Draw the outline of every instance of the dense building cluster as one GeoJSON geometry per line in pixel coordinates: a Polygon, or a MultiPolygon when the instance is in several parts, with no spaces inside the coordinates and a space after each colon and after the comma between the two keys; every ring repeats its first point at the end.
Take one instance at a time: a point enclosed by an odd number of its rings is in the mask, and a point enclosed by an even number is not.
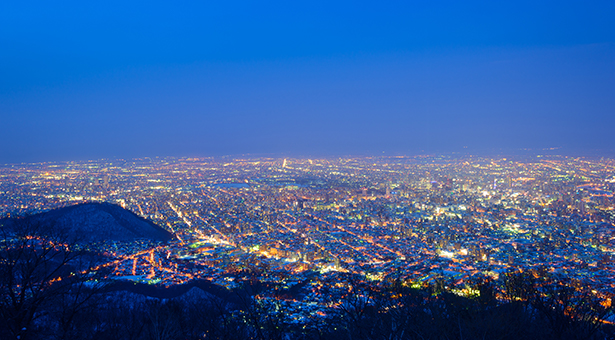
{"type": "Polygon", "coordinates": [[[104,240],[90,246],[112,258],[101,266],[113,269],[110,278],[140,281],[170,286],[201,278],[229,288],[236,287],[240,278],[250,277],[269,286],[258,297],[264,301],[283,300],[303,312],[293,316],[298,322],[307,315],[323,315],[336,303],[331,297],[348,289],[337,280],[339,275],[355,274],[371,282],[396,282],[418,286],[440,280],[458,288],[485,277],[494,280],[512,269],[525,270],[538,269],[566,277],[592,287],[602,294],[615,294],[613,255],[615,251],[615,162],[608,159],[592,160],[557,156],[539,156],[495,159],[469,156],[396,157],[319,159],[229,159],[149,158],[145,159],[3,165],[0,169],[0,213],[4,216],[30,214],[85,201],[113,202],[157,223],[175,234],[177,239],[163,245],[150,242],[123,243],[104,240]]]}

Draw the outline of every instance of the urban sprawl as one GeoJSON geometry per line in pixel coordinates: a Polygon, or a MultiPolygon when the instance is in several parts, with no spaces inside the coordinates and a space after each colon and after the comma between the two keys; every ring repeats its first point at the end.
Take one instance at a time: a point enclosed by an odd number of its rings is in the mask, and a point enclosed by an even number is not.
{"type": "MultiPolygon", "coordinates": [[[[175,239],[165,244],[145,240],[127,243],[102,240],[89,247],[108,256],[109,262],[101,265],[113,269],[109,278],[172,286],[200,279],[231,289],[238,285],[237,273],[251,273],[259,281],[289,292],[286,302],[296,309],[324,315],[335,303],[331,298],[337,290],[346,290],[337,277],[353,273],[370,282],[396,282],[419,287],[441,279],[464,295],[464,285],[479,278],[498,279],[504,272],[540,268],[556,275],[563,275],[608,296],[615,293],[615,228],[615,161],[608,159],[589,159],[558,156],[537,155],[520,158],[487,158],[472,156],[427,156],[318,159],[230,158],[154,158],[4,165],[0,167],[0,215],[6,217],[21,216],[84,202],[108,202],[118,204],[174,233],[175,239]]],[[[273,288],[258,295],[261,300],[286,298],[273,288]]]]}

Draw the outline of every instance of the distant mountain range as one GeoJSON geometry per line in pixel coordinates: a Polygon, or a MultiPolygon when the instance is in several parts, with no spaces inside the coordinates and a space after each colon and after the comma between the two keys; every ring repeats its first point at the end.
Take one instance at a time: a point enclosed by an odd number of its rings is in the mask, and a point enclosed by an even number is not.
{"type": "MultiPolygon", "coordinates": [[[[152,222],[133,213],[117,205],[109,203],[83,203],[33,215],[26,218],[30,225],[36,225],[38,230],[43,233],[47,230],[58,230],[81,243],[90,243],[104,240],[121,241],[133,241],[139,239],[145,239],[155,241],[168,241],[173,238],[173,234],[152,222]]],[[[14,223],[17,228],[19,223],[14,223]]]]}

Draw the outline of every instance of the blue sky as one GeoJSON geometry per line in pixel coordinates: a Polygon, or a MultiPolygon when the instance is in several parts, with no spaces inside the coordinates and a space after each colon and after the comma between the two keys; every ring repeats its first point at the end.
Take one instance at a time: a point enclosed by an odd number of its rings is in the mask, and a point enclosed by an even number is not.
{"type": "Polygon", "coordinates": [[[245,153],[320,156],[502,150],[559,147],[577,154],[615,151],[613,131],[615,124],[615,3],[611,1],[585,2],[415,2],[234,2],[134,3],[108,1],[95,4],[79,2],[29,2],[1,3],[0,9],[0,163],[144,156],[214,156],[245,153]]]}

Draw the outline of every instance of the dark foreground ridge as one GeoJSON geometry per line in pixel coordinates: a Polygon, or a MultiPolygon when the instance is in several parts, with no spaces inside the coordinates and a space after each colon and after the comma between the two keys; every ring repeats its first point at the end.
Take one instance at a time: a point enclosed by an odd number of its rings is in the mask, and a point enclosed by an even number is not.
{"type": "Polygon", "coordinates": [[[34,223],[41,226],[42,231],[49,229],[60,230],[68,235],[76,237],[80,242],[119,241],[132,241],[136,239],[146,239],[166,242],[173,238],[173,234],[150,221],[141,217],[130,211],[112,203],[85,203],[57,209],[27,217],[34,223]]]}

